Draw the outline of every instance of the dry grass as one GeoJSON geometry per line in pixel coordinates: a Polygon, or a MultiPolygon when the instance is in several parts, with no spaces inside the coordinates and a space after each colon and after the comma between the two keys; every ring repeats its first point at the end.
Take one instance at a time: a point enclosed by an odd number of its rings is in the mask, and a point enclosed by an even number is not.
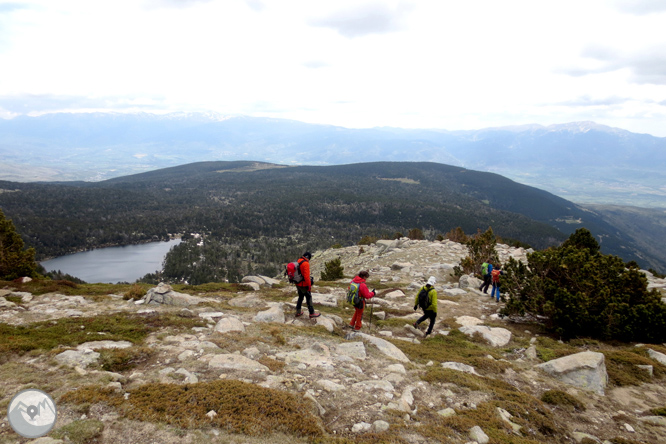
{"type": "Polygon", "coordinates": [[[572,411],[585,411],[586,409],[585,405],[579,400],[574,396],[568,394],[568,393],[557,390],[547,390],[542,396],[540,400],[548,404],[554,405],[566,408],[572,411]]]}
{"type": "Polygon", "coordinates": [[[114,341],[129,341],[136,344],[141,343],[150,332],[165,328],[179,330],[206,325],[203,320],[195,318],[183,318],[174,314],[162,314],[158,316],[148,318],[126,313],[77,318],[64,318],[25,325],[17,326],[0,323],[0,356],[13,353],[20,354],[33,350],[49,350],[60,347],[73,347],[99,337],[97,333],[104,332],[104,339],[114,341]]]}
{"type": "Polygon", "coordinates": [[[147,422],[164,423],[186,429],[209,427],[218,427],[230,432],[253,436],[266,435],[279,432],[300,437],[316,438],[324,436],[324,432],[319,420],[313,413],[313,406],[306,401],[286,392],[265,388],[235,380],[225,380],[186,385],[155,383],[147,384],[129,392],[128,400],[113,391],[96,386],[92,386],[69,392],[60,398],[59,403],[77,405],[103,403],[115,408],[119,413],[127,418],[147,422]],[[206,414],[214,410],[217,414],[211,418],[206,414]]]}
{"type": "Polygon", "coordinates": [[[415,363],[440,362],[447,362],[454,361],[473,366],[480,372],[489,373],[499,373],[511,367],[510,363],[498,360],[502,357],[497,350],[491,349],[480,342],[475,342],[459,331],[454,330],[447,336],[440,335],[424,340],[420,345],[398,340],[391,341],[415,363]],[[487,358],[492,355],[493,359],[487,358]]]}

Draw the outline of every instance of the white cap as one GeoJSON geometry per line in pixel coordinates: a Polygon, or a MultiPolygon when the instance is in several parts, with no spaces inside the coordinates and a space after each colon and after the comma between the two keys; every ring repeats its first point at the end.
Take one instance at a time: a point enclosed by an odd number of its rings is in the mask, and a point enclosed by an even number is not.
{"type": "Polygon", "coordinates": [[[434,286],[436,282],[436,280],[434,276],[430,276],[427,282],[428,285],[434,286]]]}

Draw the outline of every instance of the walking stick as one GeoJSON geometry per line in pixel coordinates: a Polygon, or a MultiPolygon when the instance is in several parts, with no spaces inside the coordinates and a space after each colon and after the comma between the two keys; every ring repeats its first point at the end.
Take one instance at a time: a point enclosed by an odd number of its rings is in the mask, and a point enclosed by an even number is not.
{"type": "Polygon", "coordinates": [[[372,303],[371,306],[371,311],[369,325],[369,331],[371,331],[372,323],[373,313],[374,303],[372,303]]]}

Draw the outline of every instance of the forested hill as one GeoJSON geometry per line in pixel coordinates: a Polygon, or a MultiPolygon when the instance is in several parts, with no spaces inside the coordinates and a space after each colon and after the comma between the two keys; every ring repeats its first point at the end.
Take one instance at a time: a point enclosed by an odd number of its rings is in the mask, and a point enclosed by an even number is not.
{"type": "Polygon", "coordinates": [[[389,236],[419,227],[430,239],[460,226],[469,234],[492,227],[496,234],[506,239],[519,240],[539,249],[556,244],[577,228],[585,226],[600,240],[604,252],[656,268],[666,268],[656,258],[641,258],[628,239],[593,213],[585,211],[570,202],[544,191],[517,183],[498,175],[435,163],[380,162],[318,167],[314,166],[289,167],[255,162],[201,162],[93,183],[28,183],[0,182],[0,189],[12,191],[0,193],[0,206],[24,236],[27,244],[36,248],[40,257],[54,256],[81,249],[112,244],[125,244],[166,237],[170,233],[204,233],[217,239],[286,239],[289,245],[299,244],[311,249],[356,243],[364,236],[389,236]]]}

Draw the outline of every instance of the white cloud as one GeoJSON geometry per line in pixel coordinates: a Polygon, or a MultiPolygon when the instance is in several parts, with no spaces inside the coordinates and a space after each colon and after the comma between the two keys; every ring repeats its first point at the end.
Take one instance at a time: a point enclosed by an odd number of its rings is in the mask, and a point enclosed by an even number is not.
{"type": "Polygon", "coordinates": [[[449,2],[434,0],[389,0],[318,2],[303,0],[264,1],[260,0],[97,0],[40,0],[0,2],[0,115],[75,110],[215,111],[224,114],[249,114],[355,127],[383,126],[434,127],[454,130],[527,123],[547,124],[598,119],[599,123],[666,136],[664,124],[666,93],[666,34],[662,31],[664,15],[656,3],[635,2],[525,0],[449,2]]]}
{"type": "Polygon", "coordinates": [[[405,2],[399,2],[394,5],[376,1],[371,3],[364,3],[351,5],[346,8],[335,11],[326,16],[310,20],[310,25],[327,28],[331,28],[343,36],[351,38],[375,34],[381,34],[395,32],[404,28],[404,17],[412,10],[412,4],[405,2]]]}

